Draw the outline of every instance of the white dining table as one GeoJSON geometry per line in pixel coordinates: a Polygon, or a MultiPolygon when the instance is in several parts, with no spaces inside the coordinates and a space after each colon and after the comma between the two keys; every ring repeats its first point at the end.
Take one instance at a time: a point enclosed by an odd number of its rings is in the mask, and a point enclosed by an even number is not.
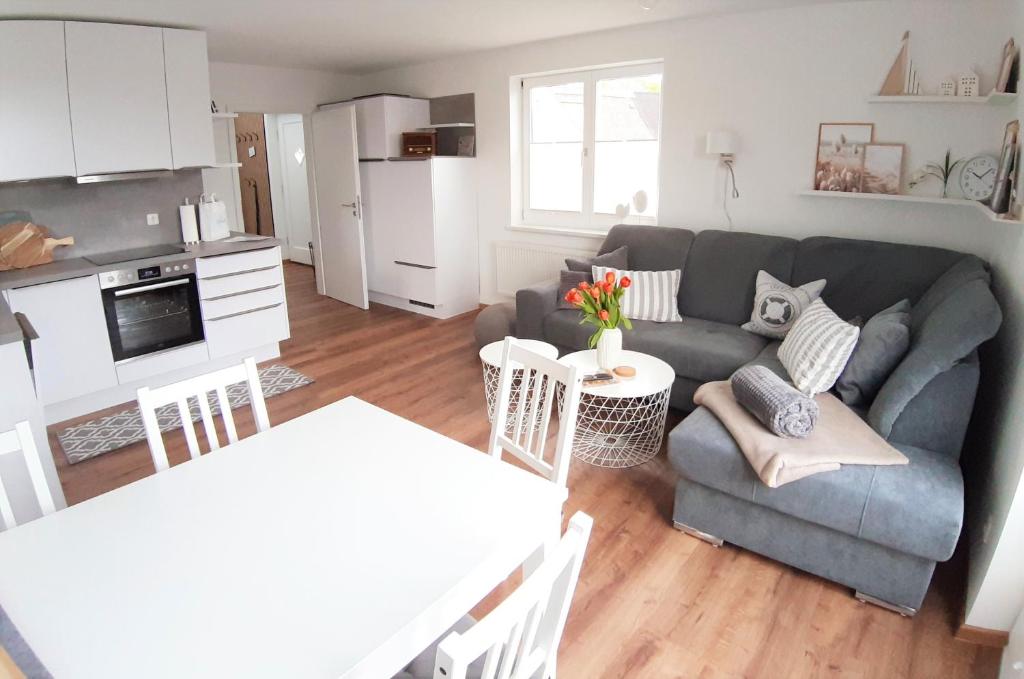
{"type": "Polygon", "coordinates": [[[564,493],[549,482],[351,396],[226,447],[7,532],[0,534],[0,603],[43,664],[57,678],[166,677],[391,677],[525,562],[535,563],[539,548],[550,547],[558,535],[564,493]]]}

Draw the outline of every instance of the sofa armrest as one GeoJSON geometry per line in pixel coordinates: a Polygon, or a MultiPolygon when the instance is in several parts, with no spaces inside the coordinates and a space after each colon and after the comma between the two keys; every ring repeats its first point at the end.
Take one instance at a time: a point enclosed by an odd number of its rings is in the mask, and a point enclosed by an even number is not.
{"type": "Polygon", "coordinates": [[[559,281],[555,280],[538,284],[518,290],[516,294],[516,302],[517,316],[516,333],[518,338],[544,340],[543,322],[546,316],[557,310],[559,281]]]}

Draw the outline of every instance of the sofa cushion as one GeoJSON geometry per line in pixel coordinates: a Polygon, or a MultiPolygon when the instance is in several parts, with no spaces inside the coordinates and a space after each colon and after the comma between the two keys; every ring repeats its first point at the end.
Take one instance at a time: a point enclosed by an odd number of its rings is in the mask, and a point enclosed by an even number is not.
{"type": "Polygon", "coordinates": [[[959,260],[936,280],[913,306],[911,313],[910,323],[912,331],[916,333],[925,319],[940,303],[954,291],[963,285],[975,280],[982,280],[987,284],[991,284],[991,275],[985,262],[976,256],[968,255],[959,260]]]}
{"type": "Polygon", "coordinates": [[[679,269],[660,271],[648,271],[626,270],[594,266],[592,270],[593,280],[607,282],[606,278],[610,273],[617,285],[627,277],[631,282],[630,286],[624,289],[622,297],[619,301],[621,314],[630,320],[646,320],[664,323],[677,323],[683,321],[678,312],[678,295],[681,273],[679,269]]]}
{"type": "Polygon", "coordinates": [[[775,489],[769,488],[761,482],[725,428],[709,410],[700,406],[669,434],[669,457],[676,470],[690,480],[731,495],[840,532],[925,558],[943,561],[951,556],[960,532],[963,514],[963,481],[959,466],[947,456],[909,446],[895,446],[911,460],[908,465],[886,466],[847,465],[836,471],[817,474],[775,489]]]}
{"type": "MultiPolygon", "coordinates": [[[[657,356],[672,366],[677,375],[702,382],[727,379],[735,370],[754,359],[768,343],[765,339],[746,332],[735,326],[685,317],[682,323],[665,324],[648,321],[635,321],[633,331],[623,331],[623,348],[657,356]]],[[[580,313],[572,311],[556,311],[545,318],[545,335],[548,341],[560,346],[577,350],[585,349],[593,327],[579,324],[580,313]]]]}
{"type": "Polygon", "coordinates": [[[859,340],[844,370],[835,384],[836,391],[846,405],[869,405],[887,378],[909,349],[910,337],[910,303],[905,299],[873,316],[862,328],[859,340]]]}
{"type": "Polygon", "coordinates": [[[694,236],[692,231],[685,229],[622,224],[611,227],[598,253],[602,255],[624,246],[628,246],[628,268],[636,270],[658,271],[684,268],[694,236]]]}
{"type": "Polygon", "coordinates": [[[860,329],[842,320],[819,298],[802,312],[779,348],[778,355],[797,389],[810,397],[831,389],[847,364],[859,337],[860,329]]]}
{"type": "Polygon", "coordinates": [[[889,438],[895,423],[909,403],[938,375],[947,371],[996,334],[1002,322],[1001,310],[986,282],[982,280],[973,280],[956,289],[936,306],[913,335],[910,350],[883,385],[869,410],[868,422],[883,436],[889,438]]]}
{"type": "Polygon", "coordinates": [[[762,270],[757,275],[753,307],[749,321],[741,326],[744,330],[775,339],[784,338],[803,312],[818,298],[827,283],[825,278],[799,286],[792,287],[762,270]]]}
{"type": "Polygon", "coordinates": [[[750,319],[758,271],[763,270],[785,283],[789,283],[798,241],[787,238],[749,233],[706,230],[697,234],[686,260],[680,294],[680,310],[683,315],[729,324],[738,325],[750,319]]]}
{"type": "Polygon", "coordinates": [[[915,303],[938,278],[965,255],[939,248],[830,237],[810,237],[798,243],[790,284],[797,285],[824,278],[829,281],[821,297],[842,319],[850,319],[856,316],[867,318],[905,298],[915,303]]]}
{"type": "Polygon", "coordinates": [[[568,258],[565,259],[565,264],[568,270],[572,272],[581,272],[590,273],[593,266],[600,266],[619,269],[625,269],[629,267],[628,250],[628,246],[622,246],[612,251],[597,255],[586,259],[568,258]]]}

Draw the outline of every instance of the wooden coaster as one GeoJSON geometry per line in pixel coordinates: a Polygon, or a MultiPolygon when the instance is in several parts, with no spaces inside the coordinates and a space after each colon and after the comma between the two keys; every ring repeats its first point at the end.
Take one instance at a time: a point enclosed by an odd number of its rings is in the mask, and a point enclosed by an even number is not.
{"type": "Polygon", "coordinates": [[[613,369],[613,373],[620,379],[628,380],[633,378],[636,376],[637,372],[635,368],[631,366],[623,365],[624,366],[619,366],[613,369]]]}

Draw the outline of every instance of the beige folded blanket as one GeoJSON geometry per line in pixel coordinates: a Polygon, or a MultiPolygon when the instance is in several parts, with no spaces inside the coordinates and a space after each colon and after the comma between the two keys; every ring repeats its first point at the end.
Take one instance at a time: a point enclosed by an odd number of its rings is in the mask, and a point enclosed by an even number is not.
{"type": "Polygon", "coordinates": [[[761,480],[768,486],[774,488],[816,473],[838,470],[843,464],[882,465],[908,464],[908,459],[880,436],[865,422],[837,398],[828,393],[819,394],[815,397],[820,409],[818,423],[810,435],[802,439],[786,439],[775,435],[735,401],[729,381],[704,383],[695,393],[694,402],[707,408],[716,415],[732,436],[761,480]]]}

